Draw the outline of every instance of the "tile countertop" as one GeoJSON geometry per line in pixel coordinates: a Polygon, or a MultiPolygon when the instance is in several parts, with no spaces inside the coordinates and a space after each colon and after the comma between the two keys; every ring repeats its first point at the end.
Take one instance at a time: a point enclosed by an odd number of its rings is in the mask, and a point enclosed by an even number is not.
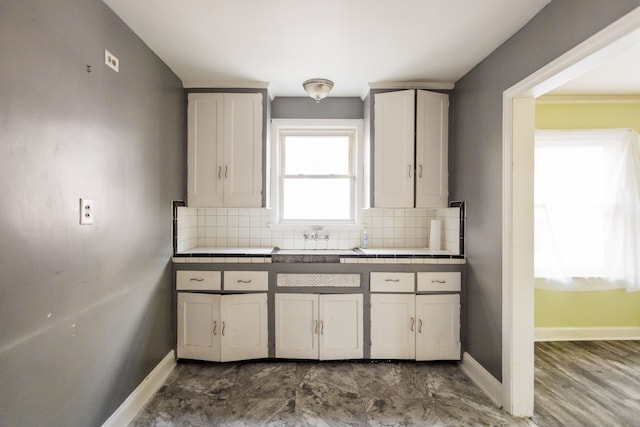
{"type": "Polygon", "coordinates": [[[445,250],[433,250],[426,248],[404,248],[342,249],[306,250],[282,249],[271,247],[258,248],[254,247],[224,248],[207,247],[199,247],[174,254],[173,261],[178,262],[196,262],[195,257],[200,262],[212,262],[210,258],[216,258],[216,261],[231,262],[229,258],[238,259],[233,262],[314,262],[323,258],[336,258],[335,262],[370,262],[376,259],[387,261],[395,259],[409,262],[423,260],[454,261],[458,263],[464,263],[464,255],[455,255],[445,250]]]}

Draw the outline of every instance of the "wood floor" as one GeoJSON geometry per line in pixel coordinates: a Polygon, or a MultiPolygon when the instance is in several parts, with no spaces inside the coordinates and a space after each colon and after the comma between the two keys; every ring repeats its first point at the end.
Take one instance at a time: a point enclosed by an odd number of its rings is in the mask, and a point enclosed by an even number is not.
{"type": "Polygon", "coordinates": [[[582,342],[553,342],[535,343],[535,401],[533,422],[539,426],[640,426],[640,341],[586,341],[582,342]]]}
{"type": "Polygon", "coordinates": [[[640,341],[609,341],[605,342],[561,342],[535,343],[535,414],[531,419],[515,418],[494,407],[478,388],[468,380],[456,363],[278,362],[232,363],[179,363],[167,382],[130,426],[418,426],[640,426],[640,341]]]}

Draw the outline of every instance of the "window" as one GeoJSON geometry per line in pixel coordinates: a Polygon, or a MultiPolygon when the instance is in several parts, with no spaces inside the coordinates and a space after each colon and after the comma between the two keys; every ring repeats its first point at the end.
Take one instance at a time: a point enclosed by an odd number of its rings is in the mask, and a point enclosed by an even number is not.
{"type": "Polygon", "coordinates": [[[358,137],[360,137],[361,121],[292,121],[274,120],[275,144],[273,157],[277,160],[273,166],[276,184],[273,204],[276,209],[276,222],[280,224],[314,224],[321,225],[342,224],[357,224],[359,185],[358,137]]]}
{"type": "Polygon", "coordinates": [[[574,288],[599,289],[614,287],[640,288],[640,270],[637,265],[640,258],[640,204],[637,132],[627,129],[606,129],[577,131],[560,130],[536,131],[535,151],[534,196],[534,271],[537,284],[549,285],[554,283],[574,288]]]}

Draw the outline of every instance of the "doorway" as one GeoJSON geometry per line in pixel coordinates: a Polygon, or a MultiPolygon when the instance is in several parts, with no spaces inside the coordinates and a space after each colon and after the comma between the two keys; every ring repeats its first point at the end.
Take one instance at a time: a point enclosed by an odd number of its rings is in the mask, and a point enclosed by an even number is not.
{"type": "Polygon", "coordinates": [[[533,415],[534,391],[534,333],[533,310],[534,299],[533,260],[533,158],[535,111],[535,99],[586,72],[616,54],[640,41],[640,9],[636,9],[604,29],[573,49],[504,92],[503,97],[503,142],[502,261],[503,304],[502,313],[503,347],[502,351],[503,369],[503,406],[509,413],[519,416],[529,416],[533,415]]]}

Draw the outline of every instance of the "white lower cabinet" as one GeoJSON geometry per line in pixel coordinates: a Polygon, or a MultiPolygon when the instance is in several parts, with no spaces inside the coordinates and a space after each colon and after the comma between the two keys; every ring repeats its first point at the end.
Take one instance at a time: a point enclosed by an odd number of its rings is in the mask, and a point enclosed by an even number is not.
{"type": "Polygon", "coordinates": [[[371,358],[390,359],[443,360],[459,360],[461,351],[460,334],[460,294],[413,295],[415,294],[371,294],[371,358]]]}
{"type": "Polygon", "coordinates": [[[301,294],[277,293],[275,297],[275,312],[276,358],[295,358],[329,360],[350,359],[363,359],[363,294],[301,294]]]}
{"type": "Polygon", "coordinates": [[[179,292],[177,314],[177,358],[183,358],[213,361],[227,361],[268,358],[267,293],[255,293],[231,295],[179,292]]]}
{"type": "Polygon", "coordinates": [[[461,311],[459,294],[439,294],[435,295],[416,295],[416,360],[460,360],[461,355],[460,328],[460,315],[461,311]]]}

